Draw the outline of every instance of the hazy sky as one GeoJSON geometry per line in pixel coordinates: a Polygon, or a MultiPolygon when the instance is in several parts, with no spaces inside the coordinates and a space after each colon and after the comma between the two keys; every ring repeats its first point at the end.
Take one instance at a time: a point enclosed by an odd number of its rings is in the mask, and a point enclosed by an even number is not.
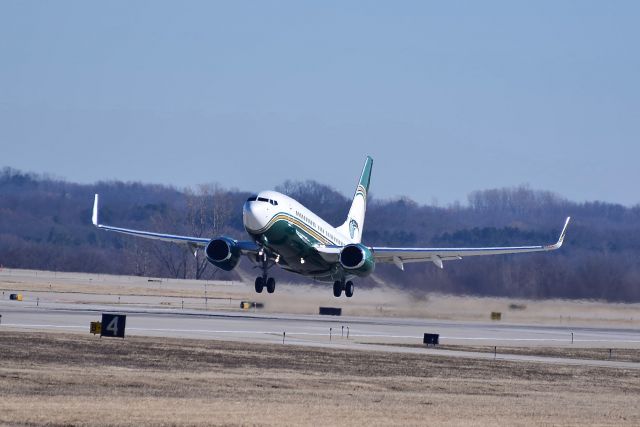
{"type": "Polygon", "coordinates": [[[551,190],[577,201],[598,199],[632,205],[640,202],[640,1],[329,1],[181,2],[15,1],[0,1],[0,164],[81,182],[114,179],[174,184],[179,187],[211,182],[250,191],[271,188],[287,179],[315,179],[351,195],[367,153],[375,157],[371,191],[379,198],[406,195],[420,202],[463,202],[472,190],[528,184],[533,188],[551,190]]]}

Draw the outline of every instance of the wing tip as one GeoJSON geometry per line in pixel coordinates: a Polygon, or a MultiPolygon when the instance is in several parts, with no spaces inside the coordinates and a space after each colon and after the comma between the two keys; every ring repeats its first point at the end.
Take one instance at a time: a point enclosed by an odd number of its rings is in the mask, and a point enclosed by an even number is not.
{"type": "Polygon", "coordinates": [[[94,196],[94,202],[92,216],[92,223],[94,226],[98,226],[98,211],[99,195],[96,193],[94,196]]]}
{"type": "Polygon", "coordinates": [[[566,219],[560,235],[558,240],[556,244],[552,245],[552,249],[559,249],[563,244],[566,234],[568,226],[570,222],[571,218],[569,215],[566,219]]]}
{"type": "Polygon", "coordinates": [[[560,244],[561,243],[563,242],[566,235],[566,232],[571,219],[571,218],[572,217],[568,216],[565,221],[559,240],[560,244]]]}

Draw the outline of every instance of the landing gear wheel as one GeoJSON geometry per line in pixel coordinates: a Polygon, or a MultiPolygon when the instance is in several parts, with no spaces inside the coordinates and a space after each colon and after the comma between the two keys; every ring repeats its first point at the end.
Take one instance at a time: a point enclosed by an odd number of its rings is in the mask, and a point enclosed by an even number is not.
{"type": "Polygon", "coordinates": [[[259,276],[255,280],[255,291],[258,293],[262,293],[265,283],[264,278],[259,276]]]}
{"type": "Polygon", "coordinates": [[[335,281],[334,284],[333,289],[333,293],[335,297],[340,297],[342,293],[343,285],[341,281],[335,281]]]}
{"type": "Polygon", "coordinates": [[[347,281],[345,285],[345,296],[349,298],[353,296],[354,290],[354,285],[352,281],[347,281]]]}
{"type": "Polygon", "coordinates": [[[275,290],[276,283],[274,278],[273,277],[269,277],[266,282],[267,292],[269,293],[273,293],[275,290]]]}

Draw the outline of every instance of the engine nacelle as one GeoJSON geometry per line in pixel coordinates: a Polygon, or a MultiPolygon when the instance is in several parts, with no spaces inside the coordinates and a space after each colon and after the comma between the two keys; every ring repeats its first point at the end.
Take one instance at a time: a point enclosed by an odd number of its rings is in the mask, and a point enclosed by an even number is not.
{"type": "Polygon", "coordinates": [[[371,250],[362,244],[349,244],[343,248],[340,254],[340,264],[342,265],[343,269],[352,274],[363,277],[367,276],[372,273],[375,267],[375,261],[371,250]]]}
{"type": "Polygon", "coordinates": [[[207,244],[205,252],[208,261],[214,265],[226,271],[230,271],[234,269],[240,260],[241,254],[240,248],[235,240],[225,237],[219,237],[221,238],[213,239],[207,244]]]}

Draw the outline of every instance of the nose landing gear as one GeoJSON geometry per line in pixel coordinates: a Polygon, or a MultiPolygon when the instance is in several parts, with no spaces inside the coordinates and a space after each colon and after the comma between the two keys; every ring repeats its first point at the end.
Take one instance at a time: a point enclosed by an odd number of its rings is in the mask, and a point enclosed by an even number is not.
{"type": "Polygon", "coordinates": [[[261,264],[260,268],[263,270],[262,276],[258,276],[255,280],[255,291],[261,294],[265,286],[266,286],[268,293],[274,293],[276,284],[276,280],[272,277],[268,277],[268,271],[275,263],[270,261],[270,260],[266,253],[262,252],[261,257],[261,264]]]}
{"type": "Polygon", "coordinates": [[[267,291],[268,293],[272,293],[275,291],[275,287],[276,283],[274,278],[272,277],[271,277],[267,279],[266,283],[267,291]]]}
{"type": "Polygon", "coordinates": [[[354,285],[352,281],[335,281],[333,287],[333,293],[335,297],[340,297],[344,289],[344,293],[345,291],[345,296],[349,298],[353,296],[354,290],[354,285]]]}
{"type": "Polygon", "coordinates": [[[264,286],[265,283],[263,277],[259,276],[255,279],[255,291],[258,293],[262,293],[264,286]]]}
{"type": "Polygon", "coordinates": [[[255,281],[255,289],[257,293],[262,293],[263,289],[266,287],[268,293],[272,293],[275,291],[275,287],[276,283],[274,277],[268,277],[258,276],[255,281]]]}

